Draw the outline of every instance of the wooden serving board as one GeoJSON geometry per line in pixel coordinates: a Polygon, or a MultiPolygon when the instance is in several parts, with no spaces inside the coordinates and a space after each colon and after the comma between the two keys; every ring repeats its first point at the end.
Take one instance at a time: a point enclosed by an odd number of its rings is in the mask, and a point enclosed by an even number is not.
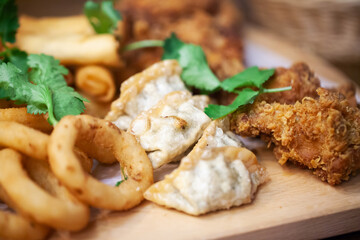
{"type": "MultiPolygon", "coordinates": [[[[260,145],[254,151],[260,163],[266,167],[271,180],[260,188],[253,203],[225,211],[216,212],[198,217],[193,217],[177,211],[164,208],[155,204],[145,201],[139,206],[127,212],[118,212],[109,214],[91,223],[84,231],[66,236],[72,239],[157,239],[216,239],[221,238],[232,239],[305,239],[322,238],[360,230],[360,175],[341,185],[334,187],[322,182],[309,171],[297,168],[292,165],[280,166],[275,159],[271,151],[260,145]]],[[[316,57],[307,54],[281,41],[274,36],[259,31],[255,29],[248,29],[245,35],[246,39],[245,46],[248,63],[263,66],[280,65],[282,60],[286,66],[295,61],[302,60],[308,63],[315,71],[320,76],[331,84],[349,81],[346,77],[316,57]],[[265,51],[274,52],[278,55],[274,58],[261,56],[265,51]],[[260,56],[255,53],[260,52],[260,56]]],[[[156,178],[160,178],[166,169],[156,172],[156,178]]],[[[56,235],[53,239],[58,239],[63,237],[56,235]]]]}

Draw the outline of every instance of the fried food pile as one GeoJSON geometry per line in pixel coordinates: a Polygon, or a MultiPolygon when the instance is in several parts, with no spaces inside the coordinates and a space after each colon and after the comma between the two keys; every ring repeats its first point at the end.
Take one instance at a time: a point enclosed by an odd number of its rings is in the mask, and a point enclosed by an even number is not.
{"type": "Polygon", "coordinates": [[[204,108],[209,104],[209,97],[204,95],[194,95],[186,89],[181,79],[181,68],[176,60],[166,60],[153,65],[123,82],[119,99],[114,101],[107,118],[119,127],[134,135],[146,152],[155,170],[168,163],[181,160],[180,166],[163,180],[151,186],[144,196],[149,200],[169,208],[173,208],[192,215],[198,215],[217,210],[226,209],[251,202],[255,195],[257,187],[267,179],[266,171],[257,161],[256,156],[248,150],[242,147],[240,140],[229,130],[230,124],[228,118],[212,121],[204,112],[204,108]]]}
{"type": "Polygon", "coordinates": [[[288,69],[277,69],[276,73],[272,80],[268,82],[268,87],[281,86],[291,83],[293,89],[287,92],[264,95],[258,99],[244,112],[239,111],[233,114],[231,122],[233,131],[242,136],[254,137],[259,136],[264,140],[275,145],[274,152],[280,164],[285,164],[288,160],[302,166],[309,168],[322,180],[334,185],[346,180],[360,168],[360,110],[354,104],[353,94],[348,94],[349,99],[334,89],[328,90],[319,87],[319,82],[305,64],[297,64],[288,69]]]}
{"type": "Polygon", "coordinates": [[[65,231],[78,231],[86,227],[90,219],[90,206],[110,210],[127,210],[137,205],[144,199],[143,194],[153,182],[153,173],[151,163],[144,150],[137,141],[134,136],[119,129],[110,122],[100,119],[85,115],[73,116],[67,116],[61,119],[50,135],[46,134],[16,122],[28,122],[15,119],[28,116],[21,114],[13,117],[12,121],[0,121],[0,146],[5,149],[0,150],[0,200],[17,213],[0,210],[0,238],[11,239],[44,239],[53,229],[65,231]],[[93,158],[104,164],[120,163],[123,172],[127,180],[120,186],[110,186],[100,182],[91,176],[93,158]]]}
{"type": "MultiPolygon", "coordinates": [[[[118,6],[124,17],[125,29],[125,38],[124,40],[125,44],[142,40],[154,39],[158,39],[162,40],[170,36],[171,32],[175,32],[182,41],[196,44],[201,46],[204,50],[211,68],[220,79],[224,79],[238,73],[244,69],[242,40],[240,35],[241,19],[237,8],[232,1],[228,0],[217,1],[215,0],[205,0],[195,1],[187,0],[183,1],[173,0],[166,1],[154,0],[125,0],[119,2],[118,6]]],[[[155,49],[143,49],[133,52],[125,53],[124,58],[126,62],[125,72],[122,73],[123,80],[159,61],[161,59],[162,49],[157,48],[155,49]]]]}

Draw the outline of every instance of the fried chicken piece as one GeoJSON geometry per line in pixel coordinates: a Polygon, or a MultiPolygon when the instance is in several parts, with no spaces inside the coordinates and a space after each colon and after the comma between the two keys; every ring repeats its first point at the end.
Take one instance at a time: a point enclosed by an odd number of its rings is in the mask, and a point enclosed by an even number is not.
{"type": "Polygon", "coordinates": [[[355,93],[356,88],[355,84],[353,82],[349,82],[347,83],[342,85],[336,88],[329,89],[329,90],[334,92],[338,92],[344,96],[348,101],[351,107],[357,107],[356,92],[355,93]]]}
{"type": "MultiPolygon", "coordinates": [[[[319,79],[315,76],[313,71],[309,67],[306,63],[300,62],[293,64],[290,68],[286,68],[280,67],[276,68],[274,74],[264,85],[264,87],[269,89],[274,88],[278,88],[291,86],[292,90],[288,91],[272,93],[263,94],[258,97],[256,101],[265,101],[269,103],[274,102],[284,103],[289,104],[293,104],[297,101],[299,101],[305,97],[311,97],[316,98],[317,96],[316,89],[320,87],[320,83],[319,79]]],[[[227,105],[232,103],[234,99],[237,95],[224,92],[220,97],[220,101],[223,105],[227,105]]]]}
{"type": "MultiPolygon", "coordinates": [[[[185,42],[197,44],[203,47],[210,66],[217,76],[222,79],[229,77],[243,70],[243,50],[240,32],[240,15],[236,8],[230,0],[217,1],[213,0],[202,0],[198,1],[182,0],[171,0],[167,1],[153,0],[122,0],[118,6],[123,14],[125,19],[127,32],[125,42],[126,43],[149,39],[158,39],[162,40],[170,36],[174,31],[180,39],[185,42]]],[[[158,48],[152,48],[128,52],[124,54],[127,65],[123,73],[123,80],[136,73],[153,64],[161,59],[162,49],[158,48]]]]}
{"type": "Polygon", "coordinates": [[[264,140],[275,144],[274,152],[280,164],[284,164],[288,160],[309,168],[322,180],[327,182],[332,185],[338,184],[344,180],[348,180],[350,175],[355,173],[360,167],[360,110],[355,107],[351,107],[348,101],[345,97],[338,93],[321,88],[316,91],[320,97],[316,99],[309,97],[305,97],[301,102],[297,102],[293,105],[282,104],[278,103],[267,103],[264,101],[255,103],[247,113],[238,112],[233,115],[231,123],[232,130],[241,135],[254,137],[260,135],[264,140]]]}
{"type": "Polygon", "coordinates": [[[299,101],[305,97],[309,97],[316,98],[317,96],[316,89],[320,87],[320,82],[318,78],[314,74],[314,73],[307,64],[302,62],[299,62],[294,64],[288,69],[280,67],[276,69],[275,73],[264,85],[264,87],[269,89],[274,88],[278,88],[290,86],[293,88],[289,91],[279,92],[268,94],[264,94],[259,96],[258,101],[265,101],[269,103],[274,102],[290,104],[293,104],[297,101],[299,101]]]}

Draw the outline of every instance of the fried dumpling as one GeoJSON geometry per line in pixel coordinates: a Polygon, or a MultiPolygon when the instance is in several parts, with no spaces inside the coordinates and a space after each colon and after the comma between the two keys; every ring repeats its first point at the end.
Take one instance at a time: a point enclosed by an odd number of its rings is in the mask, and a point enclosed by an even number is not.
{"type": "Polygon", "coordinates": [[[170,174],[166,176],[164,180],[158,182],[151,186],[143,195],[146,199],[167,207],[176,209],[192,215],[198,215],[217,210],[228,209],[233,206],[239,206],[243,204],[250,203],[259,185],[266,180],[266,170],[258,164],[256,157],[253,153],[245,148],[228,146],[224,147],[207,148],[203,151],[196,151],[182,159],[180,166],[170,174]]]}
{"type": "Polygon", "coordinates": [[[188,149],[195,144],[200,137],[207,126],[210,122],[210,118],[203,112],[209,101],[208,96],[193,96],[187,91],[177,91],[167,94],[159,103],[149,110],[143,112],[132,122],[128,131],[134,135],[148,154],[154,168],[157,168],[172,161],[179,160],[188,149]]]}
{"type": "Polygon", "coordinates": [[[148,110],[162,99],[166,94],[175,91],[187,90],[180,76],[182,69],[176,60],[167,60],[155,64],[140,73],[133,76],[122,83],[120,97],[112,103],[110,112],[107,115],[105,119],[113,122],[119,129],[127,130],[132,120],[142,112],[148,110]]]}
{"type": "Polygon", "coordinates": [[[190,153],[191,154],[197,151],[202,151],[207,148],[219,147],[230,146],[238,147],[242,147],[243,145],[238,137],[234,133],[230,131],[230,120],[228,116],[224,118],[215,120],[210,123],[205,130],[202,136],[194,148],[190,153]]]}

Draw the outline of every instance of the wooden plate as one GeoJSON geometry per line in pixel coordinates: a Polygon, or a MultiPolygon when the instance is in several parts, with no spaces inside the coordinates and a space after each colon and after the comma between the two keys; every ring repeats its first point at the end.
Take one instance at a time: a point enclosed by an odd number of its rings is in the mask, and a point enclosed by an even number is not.
{"type": "MultiPolygon", "coordinates": [[[[68,236],[72,239],[157,239],[215,239],[220,238],[233,239],[303,239],[328,237],[353,231],[360,230],[360,176],[351,179],[350,181],[334,187],[322,182],[309,171],[296,168],[292,165],[280,166],[275,159],[272,152],[260,145],[255,152],[260,162],[267,168],[272,180],[260,188],[253,203],[232,209],[228,211],[221,211],[198,217],[193,217],[174,210],[167,209],[146,201],[139,206],[129,211],[107,214],[100,219],[91,223],[84,231],[68,236]]],[[[250,65],[256,65],[264,67],[289,66],[293,62],[301,60],[307,62],[320,78],[324,86],[330,86],[349,81],[345,76],[317,57],[305,53],[293,47],[272,35],[256,29],[247,29],[245,36],[246,62],[250,65]]],[[[155,172],[158,179],[167,169],[155,172]]],[[[59,239],[62,235],[56,235],[53,239],[59,239]]]]}

